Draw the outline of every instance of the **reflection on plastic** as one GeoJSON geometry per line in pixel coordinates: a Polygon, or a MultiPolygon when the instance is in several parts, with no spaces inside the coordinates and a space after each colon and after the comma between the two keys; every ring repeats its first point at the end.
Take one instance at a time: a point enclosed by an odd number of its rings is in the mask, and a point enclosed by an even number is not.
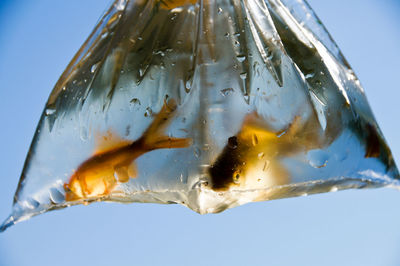
{"type": "Polygon", "coordinates": [[[374,118],[359,82],[337,47],[307,4],[301,0],[242,0],[238,1],[192,0],[115,0],[60,78],[50,96],[30,148],[15,197],[12,213],[2,226],[1,231],[17,222],[47,211],[95,201],[180,203],[202,214],[217,212],[253,201],[260,201],[354,188],[399,187],[399,174],[390,151],[374,118]]]}

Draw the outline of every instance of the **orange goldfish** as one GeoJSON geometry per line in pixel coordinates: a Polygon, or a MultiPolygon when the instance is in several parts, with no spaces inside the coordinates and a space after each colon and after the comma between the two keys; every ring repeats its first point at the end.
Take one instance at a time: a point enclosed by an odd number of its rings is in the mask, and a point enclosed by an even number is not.
{"type": "Polygon", "coordinates": [[[124,142],[118,146],[95,154],[81,164],[71,177],[68,183],[63,184],[66,192],[65,201],[74,201],[83,199],[94,198],[107,195],[112,192],[117,184],[128,182],[130,178],[136,177],[137,173],[134,161],[142,155],[153,150],[159,149],[184,148],[191,145],[191,139],[187,138],[175,138],[161,135],[169,123],[172,116],[177,107],[175,101],[169,99],[169,103],[165,102],[161,110],[141,137],[135,141],[130,143],[124,142]]]}
{"type": "Polygon", "coordinates": [[[284,185],[290,183],[290,174],[286,168],[281,162],[282,158],[295,155],[301,152],[305,152],[309,150],[319,148],[324,145],[322,134],[318,123],[313,115],[306,121],[302,121],[301,117],[296,116],[292,122],[285,131],[276,132],[258,118],[257,114],[254,113],[247,116],[240,131],[236,135],[229,138],[226,146],[209,169],[209,173],[211,180],[211,188],[215,191],[225,191],[231,188],[242,189],[250,189],[261,188],[284,185]]]}

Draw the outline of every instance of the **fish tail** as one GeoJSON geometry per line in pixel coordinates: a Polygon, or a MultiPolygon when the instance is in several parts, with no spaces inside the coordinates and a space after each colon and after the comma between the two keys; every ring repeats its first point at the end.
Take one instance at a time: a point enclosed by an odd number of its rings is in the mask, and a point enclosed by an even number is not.
{"type": "Polygon", "coordinates": [[[142,139],[142,144],[150,150],[168,148],[184,148],[190,146],[193,141],[189,138],[176,138],[165,135],[165,130],[170,123],[172,118],[175,113],[177,106],[175,100],[171,99],[169,101],[165,100],[164,104],[160,112],[156,115],[154,119],[148,128],[144,133],[142,139]]]}

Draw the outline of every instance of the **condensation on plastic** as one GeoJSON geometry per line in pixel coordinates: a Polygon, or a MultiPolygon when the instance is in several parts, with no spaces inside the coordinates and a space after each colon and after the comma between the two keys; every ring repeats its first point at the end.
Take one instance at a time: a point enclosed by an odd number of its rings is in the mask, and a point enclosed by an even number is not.
{"type": "Polygon", "coordinates": [[[47,211],[97,201],[170,203],[182,204],[201,214],[218,212],[246,203],[353,188],[398,187],[399,174],[389,149],[371,111],[360,83],[326,30],[306,2],[302,0],[142,0],[130,1],[116,0],[104,15],[92,33],[61,76],[49,98],[32,142],[15,196],[11,215],[2,226],[2,231],[17,222],[47,211]]]}

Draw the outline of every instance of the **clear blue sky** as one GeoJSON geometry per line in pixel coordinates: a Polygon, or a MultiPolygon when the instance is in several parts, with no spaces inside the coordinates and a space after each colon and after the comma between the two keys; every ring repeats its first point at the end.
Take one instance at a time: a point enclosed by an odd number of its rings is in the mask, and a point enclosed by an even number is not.
{"type": "MultiPolygon", "coordinates": [[[[151,204],[95,204],[70,208],[45,214],[19,224],[0,235],[0,266],[35,266],[94,265],[98,266],[153,265],[239,265],[374,266],[400,266],[400,191],[388,189],[358,191],[353,190],[305,197],[249,204],[219,214],[201,216],[184,207],[175,205],[168,206],[151,204]]],[[[49,93],[66,66],[90,32],[110,0],[41,0],[29,1],[18,0],[10,1],[0,0],[0,170],[0,220],[7,217],[11,208],[12,199],[32,136],[49,93]]],[[[309,0],[311,4],[334,38],[362,82],[373,110],[397,161],[400,165],[400,102],[400,86],[398,80],[400,76],[400,4],[395,0],[337,0],[333,1],[309,0]]]]}

